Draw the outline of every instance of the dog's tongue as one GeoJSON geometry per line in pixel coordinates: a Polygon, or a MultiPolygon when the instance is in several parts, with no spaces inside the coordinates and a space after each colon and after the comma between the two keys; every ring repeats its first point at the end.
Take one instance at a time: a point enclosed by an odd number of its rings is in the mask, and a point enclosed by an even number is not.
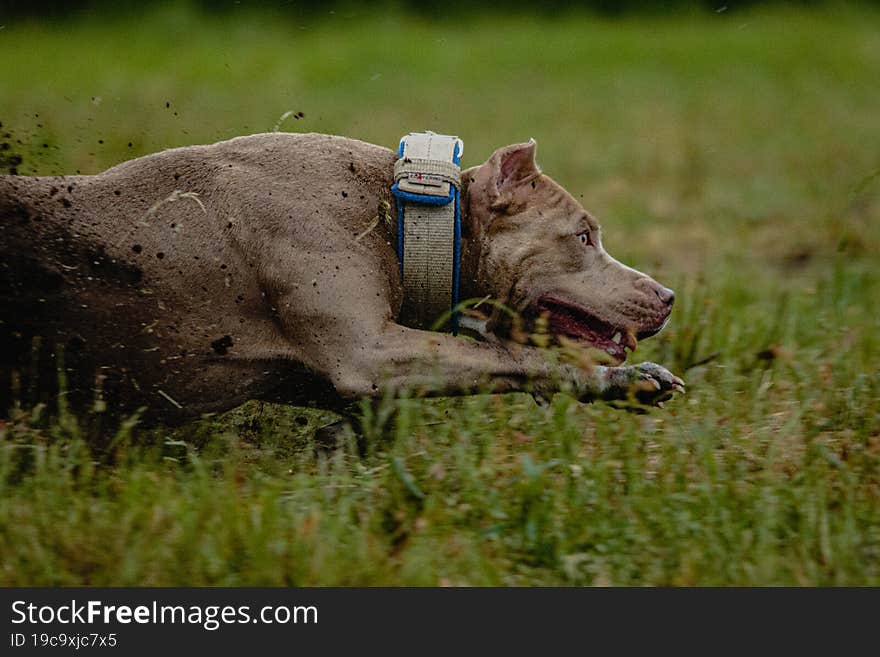
{"type": "Polygon", "coordinates": [[[626,347],[628,343],[625,337],[619,344],[595,330],[583,322],[579,321],[567,313],[550,312],[549,327],[551,333],[565,335],[575,339],[591,347],[605,352],[614,358],[622,362],[626,360],[626,347]]]}

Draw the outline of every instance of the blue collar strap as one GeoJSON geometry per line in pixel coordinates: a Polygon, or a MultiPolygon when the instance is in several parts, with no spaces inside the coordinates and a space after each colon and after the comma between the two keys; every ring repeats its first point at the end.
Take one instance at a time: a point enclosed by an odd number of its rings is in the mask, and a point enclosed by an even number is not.
{"type": "Polygon", "coordinates": [[[408,134],[401,139],[394,171],[394,183],[391,189],[397,200],[398,212],[398,253],[404,296],[400,319],[402,323],[423,328],[432,328],[440,317],[451,312],[451,330],[457,333],[458,317],[454,310],[459,301],[459,281],[461,238],[460,211],[460,161],[464,143],[457,137],[426,132],[408,134]]]}

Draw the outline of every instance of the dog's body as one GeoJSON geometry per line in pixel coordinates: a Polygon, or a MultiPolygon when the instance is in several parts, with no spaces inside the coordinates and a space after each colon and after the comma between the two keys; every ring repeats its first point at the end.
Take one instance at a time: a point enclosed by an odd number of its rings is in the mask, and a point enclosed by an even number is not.
{"type": "MultiPolygon", "coordinates": [[[[622,397],[634,382],[647,380],[660,399],[683,383],[658,365],[583,368],[553,363],[542,350],[505,341],[480,342],[396,324],[402,297],[395,243],[394,200],[390,193],[395,152],[359,141],[323,135],[266,134],[171,150],[124,163],[95,176],[0,177],[0,327],[5,391],[35,387],[30,361],[50,362],[62,345],[71,396],[89,400],[97,391],[120,409],[148,406],[155,417],[170,421],[228,408],[252,398],[333,406],[342,400],[404,389],[431,394],[462,394],[482,384],[495,391],[528,390],[547,396],[564,384],[582,399],[622,397]],[[40,336],[42,352],[37,360],[33,337],[40,336]]],[[[622,361],[624,345],[662,329],[671,309],[672,293],[644,275],[616,263],[601,248],[596,222],[565,191],[535,169],[533,143],[499,149],[486,164],[463,172],[462,298],[490,295],[530,318],[544,312],[552,332],[580,339],[622,361]]]]}

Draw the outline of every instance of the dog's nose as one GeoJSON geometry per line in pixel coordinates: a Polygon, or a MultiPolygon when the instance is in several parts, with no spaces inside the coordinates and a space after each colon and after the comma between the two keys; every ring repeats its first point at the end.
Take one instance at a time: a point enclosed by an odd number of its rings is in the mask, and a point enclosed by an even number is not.
{"type": "Polygon", "coordinates": [[[675,298],[675,294],[673,290],[658,284],[655,289],[655,292],[661,301],[668,306],[672,306],[674,302],[675,298]]]}
{"type": "Polygon", "coordinates": [[[662,285],[650,277],[645,276],[636,280],[635,285],[645,294],[649,296],[653,293],[666,307],[671,307],[675,299],[674,291],[662,285]]]}

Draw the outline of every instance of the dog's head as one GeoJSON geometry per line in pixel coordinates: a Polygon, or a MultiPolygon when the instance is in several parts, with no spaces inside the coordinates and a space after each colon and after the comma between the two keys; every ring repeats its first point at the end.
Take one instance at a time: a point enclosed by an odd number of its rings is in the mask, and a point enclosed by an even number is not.
{"type": "Polygon", "coordinates": [[[478,287],[531,321],[544,316],[550,334],[558,338],[562,336],[607,353],[615,363],[626,360],[626,348],[635,349],[637,341],[659,333],[669,319],[674,299],[673,292],[646,275],[615,260],[603,249],[599,224],[569,193],[539,170],[535,162],[535,141],[499,148],[485,164],[466,170],[470,236],[479,252],[477,279],[478,287]]]}

